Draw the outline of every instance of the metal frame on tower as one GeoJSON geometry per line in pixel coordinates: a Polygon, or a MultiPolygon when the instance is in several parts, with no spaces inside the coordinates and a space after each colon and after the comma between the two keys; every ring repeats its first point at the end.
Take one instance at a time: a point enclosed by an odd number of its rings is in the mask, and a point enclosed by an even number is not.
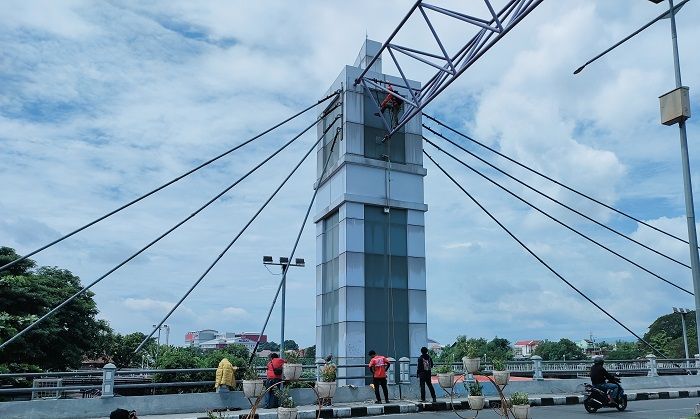
{"type": "MultiPolygon", "coordinates": [[[[405,110],[395,126],[390,126],[383,118],[388,138],[415,116],[447,87],[532,11],[544,0],[509,0],[499,12],[495,11],[491,0],[483,0],[485,4],[484,11],[485,16],[479,17],[469,15],[437,6],[418,0],[407,13],[373,59],[366,65],[364,70],[355,81],[355,85],[361,84],[368,93],[371,88],[402,99],[405,104],[405,110]],[[440,38],[430,17],[433,13],[450,17],[454,19],[479,28],[477,33],[451,56],[449,54],[440,38]],[[441,52],[434,53],[391,42],[414,13],[420,13],[441,52]],[[403,81],[402,85],[393,85],[405,91],[405,97],[399,97],[397,93],[388,89],[388,83],[368,76],[368,71],[384,51],[388,52],[403,81]],[[399,53],[433,67],[438,71],[419,89],[411,88],[404,70],[395,56],[399,53]]],[[[381,105],[370,95],[379,111],[381,105]]]]}

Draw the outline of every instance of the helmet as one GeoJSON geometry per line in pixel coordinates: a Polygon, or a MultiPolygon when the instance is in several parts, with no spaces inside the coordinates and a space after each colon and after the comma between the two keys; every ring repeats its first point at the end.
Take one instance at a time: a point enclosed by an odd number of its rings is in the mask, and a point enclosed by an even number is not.
{"type": "Polygon", "coordinates": [[[594,364],[603,364],[604,362],[604,360],[602,356],[596,356],[593,358],[594,364]]]}

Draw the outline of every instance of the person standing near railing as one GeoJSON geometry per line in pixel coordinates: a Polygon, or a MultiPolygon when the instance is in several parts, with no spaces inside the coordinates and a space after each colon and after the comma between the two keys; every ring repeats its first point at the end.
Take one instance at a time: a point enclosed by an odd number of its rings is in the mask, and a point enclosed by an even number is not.
{"type": "Polygon", "coordinates": [[[274,385],[275,386],[266,393],[265,398],[265,408],[274,408],[279,407],[279,401],[276,394],[273,392],[279,387],[283,380],[283,366],[286,360],[279,358],[277,353],[271,353],[269,356],[270,359],[267,365],[267,369],[266,373],[267,379],[265,383],[266,389],[274,385]]]}
{"type": "Polygon", "coordinates": [[[368,353],[371,359],[368,365],[373,374],[373,382],[376,399],[376,404],[382,404],[378,386],[382,387],[386,403],[388,403],[388,397],[387,376],[386,372],[390,366],[390,362],[388,358],[382,355],[377,355],[374,350],[370,350],[368,353]]]}
{"type": "Polygon", "coordinates": [[[434,365],[433,361],[428,352],[428,347],[421,347],[421,355],[418,359],[417,366],[417,375],[419,379],[421,402],[425,402],[425,387],[427,386],[431,395],[434,404],[436,401],[436,396],[434,388],[432,384],[432,374],[431,370],[434,365]]]}

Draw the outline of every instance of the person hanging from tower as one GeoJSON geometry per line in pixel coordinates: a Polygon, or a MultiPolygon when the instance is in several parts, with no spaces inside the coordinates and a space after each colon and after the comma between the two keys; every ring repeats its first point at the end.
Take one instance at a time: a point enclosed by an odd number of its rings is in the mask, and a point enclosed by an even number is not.
{"type": "Polygon", "coordinates": [[[399,116],[403,106],[404,101],[393,88],[391,84],[388,84],[387,87],[388,92],[386,96],[383,100],[380,105],[380,111],[382,116],[387,108],[390,113],[391,129],[395,128],[398,124],[399,116]]]}

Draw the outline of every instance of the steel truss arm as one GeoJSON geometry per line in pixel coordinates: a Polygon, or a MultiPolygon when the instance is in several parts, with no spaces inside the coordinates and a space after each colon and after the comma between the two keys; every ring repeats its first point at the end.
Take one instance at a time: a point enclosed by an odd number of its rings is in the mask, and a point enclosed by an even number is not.
{"type": "MultiPolygon", "coordinates": [[[[405,109],[396,126],[391,127],[387,126],[387,138],[397,131],[411,119],[417,115],[448,86],[539,5],[544,0],[509,0],[501,10],[496,13],[491,0],[484,0],[483,16],[472,16],[456,11],[437,6],[418,0],[414,4],[360,75],[355,81],[355,85],[361,84],[366,90],[373,88],[388,94],[396,95],[385,87],[390,84],[397,88],[405,104],[405,109]],[[479,31],[451,56],[446,49],[431,18],[433,14],[450,17],[462,23],[474,26],[479,31]],[[435,53],[404,45],[399,45],[392,42],[411,16],[419,12],[440,52],[435,53]],[[418,89],[411,87],[405,71],[397,59],[396,51],[404,56],[435,68],[437,72],[418,89]],[[368,77],[368,71],[384,51],[388,52],[400,75],[402,82],[389,83],[368,77]]],[[[379,103],[374,103],[379,111],[379,103]]]]}

